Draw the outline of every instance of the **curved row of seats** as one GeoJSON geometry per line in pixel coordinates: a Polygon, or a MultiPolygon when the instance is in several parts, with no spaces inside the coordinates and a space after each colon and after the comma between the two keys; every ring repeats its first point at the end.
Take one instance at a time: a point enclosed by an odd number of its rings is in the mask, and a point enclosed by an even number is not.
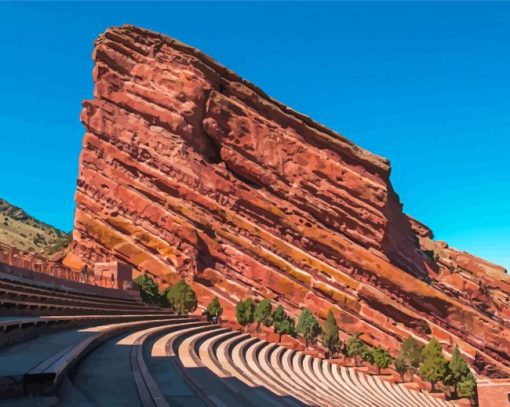
{"type": "Polygon", "coordinates": [[[0,273],[0,348],[42,335],[50,334],[67,329],[75,329],[96,324],[117,323],[132,321],[140,321],[147,318],[156,319],[164,318],[172,314],[170,310],[157,307],[148,306],[139,300],[126,294],[125,297],[111,289],[113,296],[97,295],[93,291],[85,291],[88,287],[84,286],[82,290],[68,288],[65,284],[61,286],[28,280],[17,276],[0,273]]]}
{"type": "MultiPolygon", "coordinates": [[[[32,338],[0,351],[0,397],[5,398],[19,397],[25,394],[45,394],[56,389],[69,369],[84,358],[92,350],[111,338],[114,338],[121,333],[151,328],[156,329],[165,329],[170,324],[178,324],[190,322],[190,318],[182,318],[175,315],[168,315],[164,317],[158,316],[146,316],[142,319],[133,321],[129,318],[122,322],[110,323],[103,322],[83,329],[54,332],[46,335],[32,338]]],[[[115,366],[114,360],[111,366],[115,366]]]]}
{"type": "Polygon", "coordinates": [[[98,296],[85,292],[81,292],[65,290],[61,288],[32,284],[22,283],[18,281],[6,280],[0,279],[0,289],[16,291],[22,290],[26,293],[37,294],[47,294],[49,293],[60,298],[71,299],[78,299],[84,301],[93,301],[96,303],[105,303],[130,304],[137,301],[133,298],[123,298],[98,296]]]}
{"type": "MultiPolygon", "coordinates": [[[[355,369],[339,366],[306,354],[220,327],[213,326],[206,329],[200,326],[174,332],[157,340],[152,348],[152,355],[177,355],[184,369],[207,368],[219,378],[235,377],[240,383],[251,388],[266,387],[276,397],[290,396],[295,399],[286,399],[285,404],[292,405],[300,404],[328,406],[382,406],[395,407],[426,406],[430,407],[452,405],[428,394],[412,391],[403,386],[392,384],[377,377],[359,373],[355,369]]],[[[229,383],[229,390],[239,397],[241,388],[234,383],[229,383]]],[[[276,403],[266,396],[257,400],[256,405],[276,403]]],[[[276,405],[283,404],[280,398],[276,405]]]]}
{"type": "MultiPolygon", "coordinates": [[[[213,405],[280,406],[299,407],[306,405],[360,407],[364,406],[391,407],[427,406],[434,407],[451,405],[426,393],[419,393],[369,375],[362,374],[351,368],[345,368],[294,350],[196,319],[178,317],[156,307],[148,307],[136,299],[98,296],[88,293],[0,278],[0,312],[10,317],[0,317],[0,345],[15,344],[0,353],[0,396],[18,396],[27,392],[43,392],[55,390],[69,369],[99,346],[129,345],[129,361],[123,365],[132,373],[132,379],[137,395],[133,405],[164,407],[182,402],[182,388],[187,388],[194,405],[213,405]],[[120,333],[126,335],[119,341],[115,337],[120,333]],[[75,327],[85,325],[91,328],[79,329],[75,327]],[[40,316],[51,312],[53,316],[40,316]],[[169,376],[173,384],[168,386],[169,376]],[[29,317],[18,316],[23,313],[29,317]]],[[[112,352],[108,366],[115,366],[119,352],[112,352]]],[[[115,371],[108,376],[115,379],[115,371]]],[[[118,389],[120,399],[123,389],[118,389]]]]}
{"type": "Polygon", "coordinates": [[[47,287],[43,285],[36,285],[20,281],[10,280],[3,278],[0,282],[0,314],[5,315],[57,315],[111,314],[136,314],[157,313],[162,311],[157,307],[149,307],[136,299],[98,296],[85,292],[75,291],[71,292],[55,287],[47,287]]]}
{"type": "MultiPolygon", "coordinates": [[[[46,349],[42,338],[31,340],[26,349],[32,349],[31,357],[36,359],[26,369],[7,376],[14,384],[0,388],[4,394],[12,393],[18,395],[22,392],[46,392],[56,387],[71,366],[88,355],[93,355],[92,349],[110,340],[124,348],[129,347],[129,361],[125,364],[131,372],[137,395],[132,405],[167,407],[174,404],[174,398],[182,396],[182,386],[189,386],[196,401],[195,405],[214,405],[279,406],[300,407],[306,405],[360,407],[364,406],[397,407],[425,406],[432,407],[446,406],[451,404],[424,393],[413,392],[402,386],[391,384],[376,377],[359,373],[355,369],[342,367],[297,351],[193,318],[172,316],[157,319],[148,316],[142,320],[100,325],[75,332],[74,336],[62,332],[59,336],[69,341],[69,346],[46,349]],[[37,344],[47,353],[42,360],[35,349],[37,344]],[[161,368],[162,361],[169,367],[174,366],[173,373],[161,368]],[[126,332],[121,340],[115,339],[119,332],[126,332]],[[160,362],[159,368],[154,368],[153,360],[160,362]]],[[[121,398],[124,389],[103,383],[110,393],[116,390],[121,398]]],[[[103,372],[102,379],[115,378],[116,374],[103,372]]],[[[114,369],[118,362],[112,353],[110,366],[114,369]]],[[[16,348],[5,353],[6,363],[16,348]]],[[[18,352],[24,353],[25,345],[20,343],[18,352]]],[[[83,369],[83,364],[79,364],[77,370],[83,369]]]]}

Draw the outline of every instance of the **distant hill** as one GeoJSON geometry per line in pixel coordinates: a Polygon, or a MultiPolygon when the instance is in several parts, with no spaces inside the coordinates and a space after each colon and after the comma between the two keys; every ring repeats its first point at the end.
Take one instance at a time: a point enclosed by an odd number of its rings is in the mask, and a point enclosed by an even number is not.
{"type": "Polygon", "coordinates": [[[0,243],[12,247],[26,251],[30,251],[48,257],[52,257],[57,253],[66,248],[70,243],[72,239],[72,235],[64,232],[52,226],[42,222],[31,216],[21,209],[0,198],[0,243]]]}

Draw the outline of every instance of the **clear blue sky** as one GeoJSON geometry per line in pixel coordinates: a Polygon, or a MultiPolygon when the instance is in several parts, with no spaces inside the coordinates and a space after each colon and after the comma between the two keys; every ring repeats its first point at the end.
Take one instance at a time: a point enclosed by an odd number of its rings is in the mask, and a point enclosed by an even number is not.
{"type": "Polygon", "coordinates": [[[92,97],[91,55],[94,38],[109,26],[131,23],[165,33],[201,49],[283,102],[340,132],[362,146],[391,160],[393,185],[404,203],[405,211],[429,225],[439,239],[446,240],[453,246],[479,255],[510,268],[510,3],[215,3],[117,3],[91,3],[21,4],[0,3],[0,153],[0,196],[23,208],[40,219],[66,230],[72,229],[78,158],[84,131],[78,119],[82,100],[92,97]]]}

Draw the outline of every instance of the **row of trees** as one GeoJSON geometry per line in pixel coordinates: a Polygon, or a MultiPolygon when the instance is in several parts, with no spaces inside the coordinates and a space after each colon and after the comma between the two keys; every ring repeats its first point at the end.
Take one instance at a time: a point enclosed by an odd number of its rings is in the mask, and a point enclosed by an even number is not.
{"type": "Polygon", "coordinates": [[[179,315],[185,315],[195,311],[198,305],[198,302],[196,294],[190,286],[181,278],[176,284],[160,292],[159,287],[157,284],[147,273],[136,278],[134,281],[138,286],[140,290],[141,300],[148,304],[159,306],[165,308],[169,307],[174,309],[179,315]]]}
{"type": "Polygon", "coordinates": [[[411,335],[402,343],[400,351],[395,359],[385,349],[379,348],[372,349],[361,340],[359,334],[355,334],[346,342],[345,351],[346,355],[354,357],[356,366],[359,358],[365,361],[376,365],[380,373],[380,368],[387,368],[393,365],[404,382],[406,373],[417,374],[423,379],[431,383],[433,391],[437,382],[442,382],[445,386],[450,386],[453,390],[452,394],[453,398],[465,397],[470,399],[475,395],[476,381],[466,361],[461,354],[460,349],[456,346],[449,362],[444,356],[441,345],[434,337],[427,345],[421,346],[411,335]]]}
{"type": "Polygon", "coordinates": [[[434,337],[426,346],[422,346],[411,336],[403,342],[397,357],[393,358],[387,350],[381,347],[372,348],[361,339],[361,333],[354,334],[343,344],[340,338],[338,325],[332,309],[329,310],[324,325],[320,325],[316,318],[308,308],[303,308],[298,318],[297,325],[292,317],[286,314],[284,309],[280,304],[273,313],[272,306],[269,300],[265,299],[257,303],[250,298],[239,301],[236,307],[237,322],[244,327],[256,322],[257,332],[262,324],[267,327],[273,326],[274,332],[278,334],[280,342],[282,335],[295,336],[299,333],[305,340],[306,348],[311,343],[315,343],[319,337],[327,351],[327,357],[333,357],[339,353],[352,358],[355,365],[359,366],[361,360],[376,366],[378,372],[393,365],[404,381],[406,373],[417,374],[423,379],[431,383],[433,390],[438,382],[442,382],[445,386],[451,386],[454,398],[462,397],[473,398],[476,387],[476,381],[458,347],[455,348],[450,361],[445,360],[440,343],[434,337]]]}
{"type": "Polygon", "coordinates": [[[282,305],[278,305],[273,313],[272,305],[270,301],[266,299],[256,303],[250,298],[239,301],[236,306],[236,318],[238,323],[242,326],[248,328],[250,324],[256,323],[256,330],[260,332],[260,326],[263,325],[267,327],[273,326],[274,332],[279,335],[279,341],[281,341],[283,335],[287,335],[294,336],[298,333],[302,333],[306,340],[308,347],[308,341],[316,338],[320,332],[320,327],[317,321],[313,315],[308,309],[304,309],[298,321],[297,328],[295,320],[286,313],[282,305]]]}
{"type": "MultiPolygon", "coordinates": [[[[359,366],[361,360],[376,366],[378,372],[393,365],[404,382],[406,374],[416,374],[432,384],[432,390],[438,382],[451,387],[455,398],[462,397],[473,398],[476,388],[476,381],[457,345],[449,362],[445,359],[440,343],[434,338],[424,347],[411,336],[404,341],[398,354],[394,359],[386,349],[380,347],[372,348],[363,341],[360,333],[354,334],[343,344],[339,336],[339,328],[332,309],[328,311],[325,323],[321,326],[316,318],[308,308],[303,308],[297,321],[286,313],[282,305],[278,305],[274,311],[271,303],[268,298],[256,303],[253,299],[248,298],[238,302],[236,306],[236,317],[239,324],[247,329],[252,324],[256,324],[256,331],[259,332],[261,326],[272,327],[281,342],[283,335],[295,336],[300,335],[304,338],[306,347],[313,343],[320,337],[323,345],[327,350],[327,357],[334,357],[339,353],[353,359],[355,365],[359,366]]],[[[174,308],[179,315],[184,315],[196,310],[198,303],[196,294],[188,284],[182,279],[172,286],[161,292],[158,286],[151,277],[144,275],[137,278],[135,282],[140,288],[142,300],[148,304],[174,308]]],[[[219,299],[215,296],[203,313],[209,321],[218,322],[223,312],[219,299]]]]}
{"type": "Polygon", "coordinates": [[[305,344],[308,349],[310,343],[315,343],[320,335],[323,344],[328,350],[328,355],[332,356],[340,350],[341,344],[338,325],[332,310],[329,310],[325,323],[322,327],[316,318],[308,308],[303,308],[299,316],[297,321],[286,313],[282,305],[278,305],[273,313],[271,301],[264,299],[256,304],[250,297],[249,299],[239,301],[236,306],[236,315],[237,321],[242,327],[247,327],[251,324],[256,323],[256,330],[259,331],[261,325],[268,327],[273,327],[274,332],[278,334],[280,343],[283,335],[288,335],[294,337],[299,333],[305,340],[305,344]]]}
{"type": "Polygon", "coordinates": [[[417,374],[422,378],[431,383],[433,390],[437,382],[441,382],[447,386],[451,386],[454,398],[462,397],[471,398],[474,396],[476,388],[476,381],[466,361],[461,354],[459,347],[456,346],[449,361],[444,357],[441,345],[434,337],[426,346],[422,347],[414,338],[410,337],[402,343],[400,351],[394,362],[396,370],[400,373],[403,379],[406,373],[417,374]]]}

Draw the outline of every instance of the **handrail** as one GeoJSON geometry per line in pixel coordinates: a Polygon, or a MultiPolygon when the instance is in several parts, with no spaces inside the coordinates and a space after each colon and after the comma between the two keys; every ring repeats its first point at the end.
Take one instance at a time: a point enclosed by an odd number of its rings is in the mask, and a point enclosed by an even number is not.
{"type": "Polygon", "coordinates": [[[41,273],[68,280],[75,281],[82,281],[80,273],[69,268],[60,263],[46,259],[39,255],[8,246],[4,244],[0,243],[0,264],[5,264],[12,267],[16,267],[34,272],[41,273]]]}

